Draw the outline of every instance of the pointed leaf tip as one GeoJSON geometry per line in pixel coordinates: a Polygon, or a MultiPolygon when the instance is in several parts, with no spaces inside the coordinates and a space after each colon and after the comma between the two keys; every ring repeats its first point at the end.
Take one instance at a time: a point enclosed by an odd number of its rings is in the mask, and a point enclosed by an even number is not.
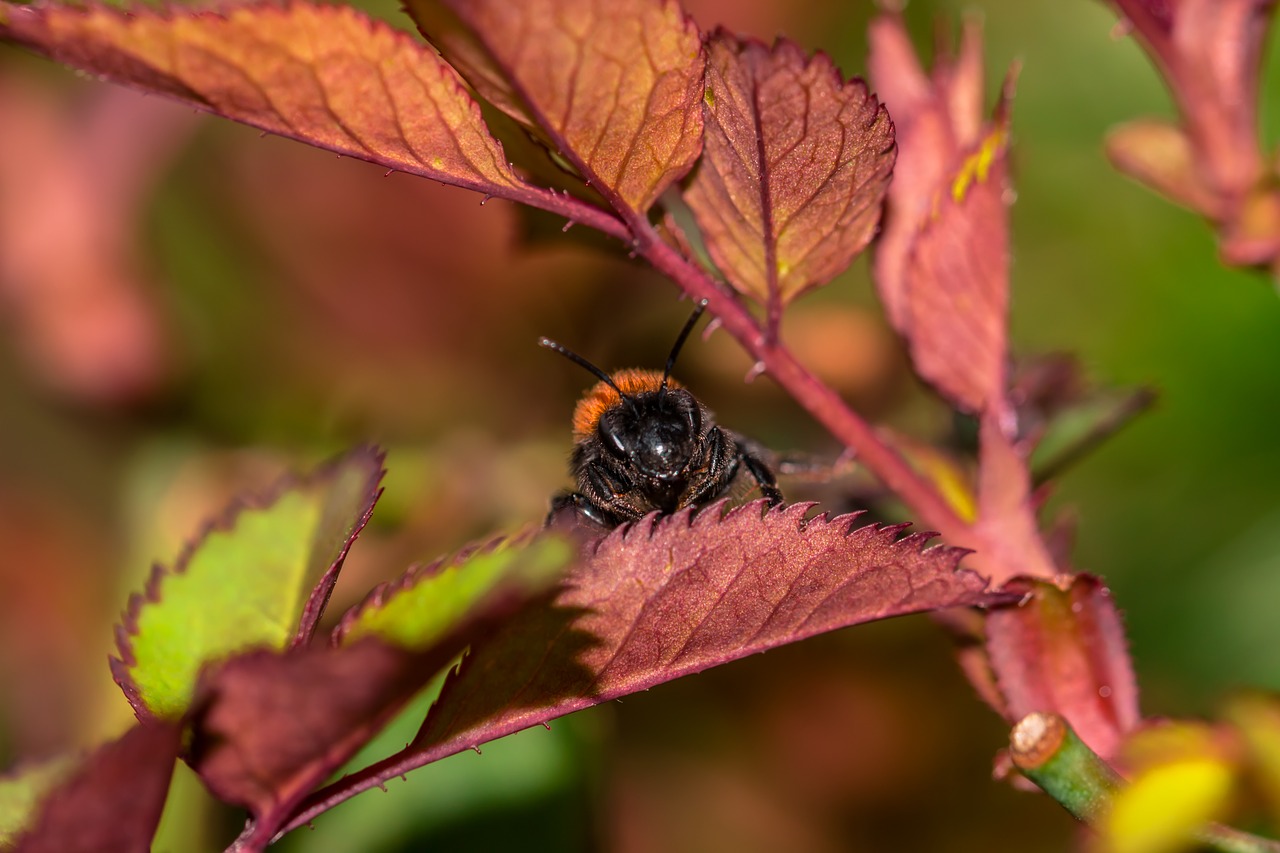
{"type": "Polygon", "coordinates": [[[406,649],[426,649],[454,630],[456,624],[485,600],[491,609],[497,609],[499,597],[520,600],[550,588],[560,577],[575,555],[570,540],[555,534],[536,534],[531,530],[508,539],[496,539],[481,546],[465,550],[452,557],[411,569],[398,581],[377,586],[361,604],[346,613],[334,632],[334,644],[345,645],[367,636],[378,636],[406,649]]]}
{"type": "Polygon", "coordinates": [[[809,289],[826,283],[845,269],[873,237],[896,156],[893,122],[861,79],[845,80],[826,54],[807,57],[795,43],[780,38],[771,48],[754,41],[742,41],[722,30],[708,38],[705,155],[686,196],[714,262],[737,289],[778,308],[809,289]]]}
{"type": "Polygon", "coordinates": [[[255,646],[279,648],[306,640],[319,618],[346,553],[371,512],[382,474],[383,453],[374,447],[360,447],[303,476],[286,476],[265,493],[236,500],[187,547],[170,569],[155,567],[142,595],[135,594],[116,633],[118,656],[110,662],[114,676],[140,718],[178,718],[189,706],[199,670],[206,663],[255,646]]]}

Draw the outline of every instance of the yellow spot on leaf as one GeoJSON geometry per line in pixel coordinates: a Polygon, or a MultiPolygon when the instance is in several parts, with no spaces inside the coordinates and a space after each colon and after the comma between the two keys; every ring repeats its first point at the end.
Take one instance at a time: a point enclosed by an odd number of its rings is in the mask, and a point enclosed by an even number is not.
{"type": "Polygon", "coordinates": [[[971,185],[987,181],[993,163],[1004,151],[1008,137],[1007,131],[1002,127],[996,127],[984,137],[977,150],[966,158],[952,183],[951,194],[954,202],[962,203],[971,185]]]}

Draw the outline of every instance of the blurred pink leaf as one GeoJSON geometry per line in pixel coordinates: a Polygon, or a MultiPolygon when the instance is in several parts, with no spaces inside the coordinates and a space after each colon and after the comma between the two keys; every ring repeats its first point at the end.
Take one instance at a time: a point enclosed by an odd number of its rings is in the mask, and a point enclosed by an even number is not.
{"type": "Polygon", "coordinates": [[[1106,137],[1106,153],[1116,168],[1177,203],[1197,211],[1216,210],[1218,202],[1212,190],[1204,185],[1192,143],[1181,128],[1167,121],[1156,119],[1136,119],[1112,129],[1106,137]]]}
{"type": "Polygon", "coordinates": [[[669,186],[691,168],[701,150],[704,58],[698,31],[673,0],[620,0],[606,5],[587,0],[529,0],[515,4],[498,0],[409,0],[407,10],[427,36],[485,99],[542,136],[555,154],[567,160],[591,185],[613,203],[642,213],[669,186]]]}
{"type": "Polygon", "coordinates": [[[686,196],[714,261],[732,285],[767,305],[775,319],[784,305],[808,289],[824,284],[846,268],[874,235],[895,157],[893,127],[887,113],[859,78],[847,81],[823,53],[809,57],[794,43],[781,38],[771,49],[755,41],[743,41],[719,29],[708,40],[705,155],[686,196]]]}
{"type": "Polygon", "coordinates": [[[0,115],[4,115],[4,131],[0,135],[0,295],[0,309],[33,371],[60,392],[84,402],[107,404],[134,401],[154,393],[174,369],[170,346],[135,245],[147,190],[195,125],[195,117],[171,105],[121,90],[96,88],[68,97],[17,74],[0,74],[0,115]]]}
{"type": "Polygon", "coordinates": [[[121,738],[96,749],[79,768],[44,797],[34,825],[18,839],[12,853],[98,853],[102,851],[148,851],[165,802],[180,741],[181,727],[175,723],[138,723],[121,738]]]}
{"type": "Polygon", "coordinates": [[[897,127],[900,158],[890,190],[885,226],[875,257],[876,285],[894,326],[907,341],[916,371],[958,408],[971,413],[1004,410],[1009,251],[1007,204],[1011,196],[1007,175],[1008,115],[1011,85],[1007,85],[993,122],[984,122],[981,114],[982,92],[981,41],[975,24],[966,25],[959,58],[938,57],[931,78],[924,74],[898,15],[882,15],[871,24],[870,71],[897,127]]]}
{"type": "Polygon", "coordinates": [[[874,258],[875,283],[894,327],[906,340],[915,370],[957,409],[980,416],[977,541],[984,564],[999,567],[990,578],[997,586],[1020,574],[1052,579],[1057,572],[1039,534],[1026,457],[1029,449],[1018,442],[1016,417],[1008,395],[1008,340],[1009,242],[1007,158],[1013,75],[1008,76],[992,120],[983,119],[982,43],[977,23],[966,23],[957,58],[941,53],[927,76],[918,60],[900,15],[884,13],[870,24],[870,71],[897,127],[900,155],[889,195],[885,227],[874,258]]]}
{"type": "MultiPolygon", "coordinates": [[[[1178,106],[1199,168],[1210,190],[1225,198],[1236,197],[1248,191],[1262,174],[1263,164],[1258,146],[1257,103],[1261,57],[1277,0],[1110,0],[1121,16],[1126,32],[1132,32],[1145,47],[1162,74],[1178,106]]],[[[1215,219],[1219,212],[1208,208],[1200,212],[1215,219]]]]}
{"type": "Polygon", "coordinates": [[[964,27],[958,59],[939,54],[930,77],[922,68],[900,17],[884,14],[870,22],[868,68],[878,94],[894,119],[899,157],[890,188],[888,209],[876,252],[875,265],[878,292],[896,329],[905,327],[907,315],[904,270],[919,224],[931,215],[937,195],[953,169],[960,150],[977,142],[982,121],[983,83],[981,41],[978,26],[971,22],[964,27]]]}
{"type": "Polygon", "coordinates": [[[1015,581],[1005,586],[1006,591],[1028,593],[1022,604],[989,611],[986,621],[986,651],[1005,707],[996,708],[1013,722],[1035,711],[1056,713],[1065,717],[1082,740],[1103,758],[1113,758],[1124,736],[1140,722],[1137,689],[1121,620],[1110,594],[1097,578],[1083,574],[1075,576],[1067,590],[1048,582],[1015,581]]]}

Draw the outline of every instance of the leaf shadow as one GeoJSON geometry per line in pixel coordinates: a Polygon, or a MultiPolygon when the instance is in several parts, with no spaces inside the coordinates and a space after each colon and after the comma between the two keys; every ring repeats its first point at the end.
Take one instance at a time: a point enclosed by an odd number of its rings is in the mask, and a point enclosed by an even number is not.
{"type": "Polygon", "coordinates": [[[597,674],[582,662],[587,653],[606,644],[605,640],[577,626],[581,618],[591,612],[587,607],[557,604],[564,587],[533,601],[491,635],[476,643],[449,675],[411,746],[435,752],[448,744],[441,757],[545,721],[549,718],[595,704],[592,693],[597,674]]]}

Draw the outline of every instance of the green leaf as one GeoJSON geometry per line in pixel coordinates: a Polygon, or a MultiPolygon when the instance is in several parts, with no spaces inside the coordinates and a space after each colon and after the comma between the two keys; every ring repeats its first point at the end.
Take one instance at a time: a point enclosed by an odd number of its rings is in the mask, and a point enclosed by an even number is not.
{"type": "Polygon", "coordinates": [[[343,646],[365,636],[378,636],[410,651],[429,648],[470,618],[481,602],[489,600],[498,592],[523,596],[546,587],[563,572],[573,556],[573,548],[567,540],[558,537],[544,536],[527,543],[520,538],[500,542],[463,554],[448,562],[442,561],[410,571],[401,582],[377,588],[365,602],[346,616],[335,634],[343,646]]]}
{"type": "Polygon", "coordinates": [[[278,649],[307,641],[322,611],[347,550],[371,512],[382,472],[383,453],[368,447],[358,448],[303,477],[287,476],[264,495],[233,503],[178,559],[170,570],[157,565],[143,595],[134,595],[116,638],[120,657],[111,661],[114,675],[140,717],[176,718],[187,712],[199,671],[205,664],[257,646],[278,649]]]}

